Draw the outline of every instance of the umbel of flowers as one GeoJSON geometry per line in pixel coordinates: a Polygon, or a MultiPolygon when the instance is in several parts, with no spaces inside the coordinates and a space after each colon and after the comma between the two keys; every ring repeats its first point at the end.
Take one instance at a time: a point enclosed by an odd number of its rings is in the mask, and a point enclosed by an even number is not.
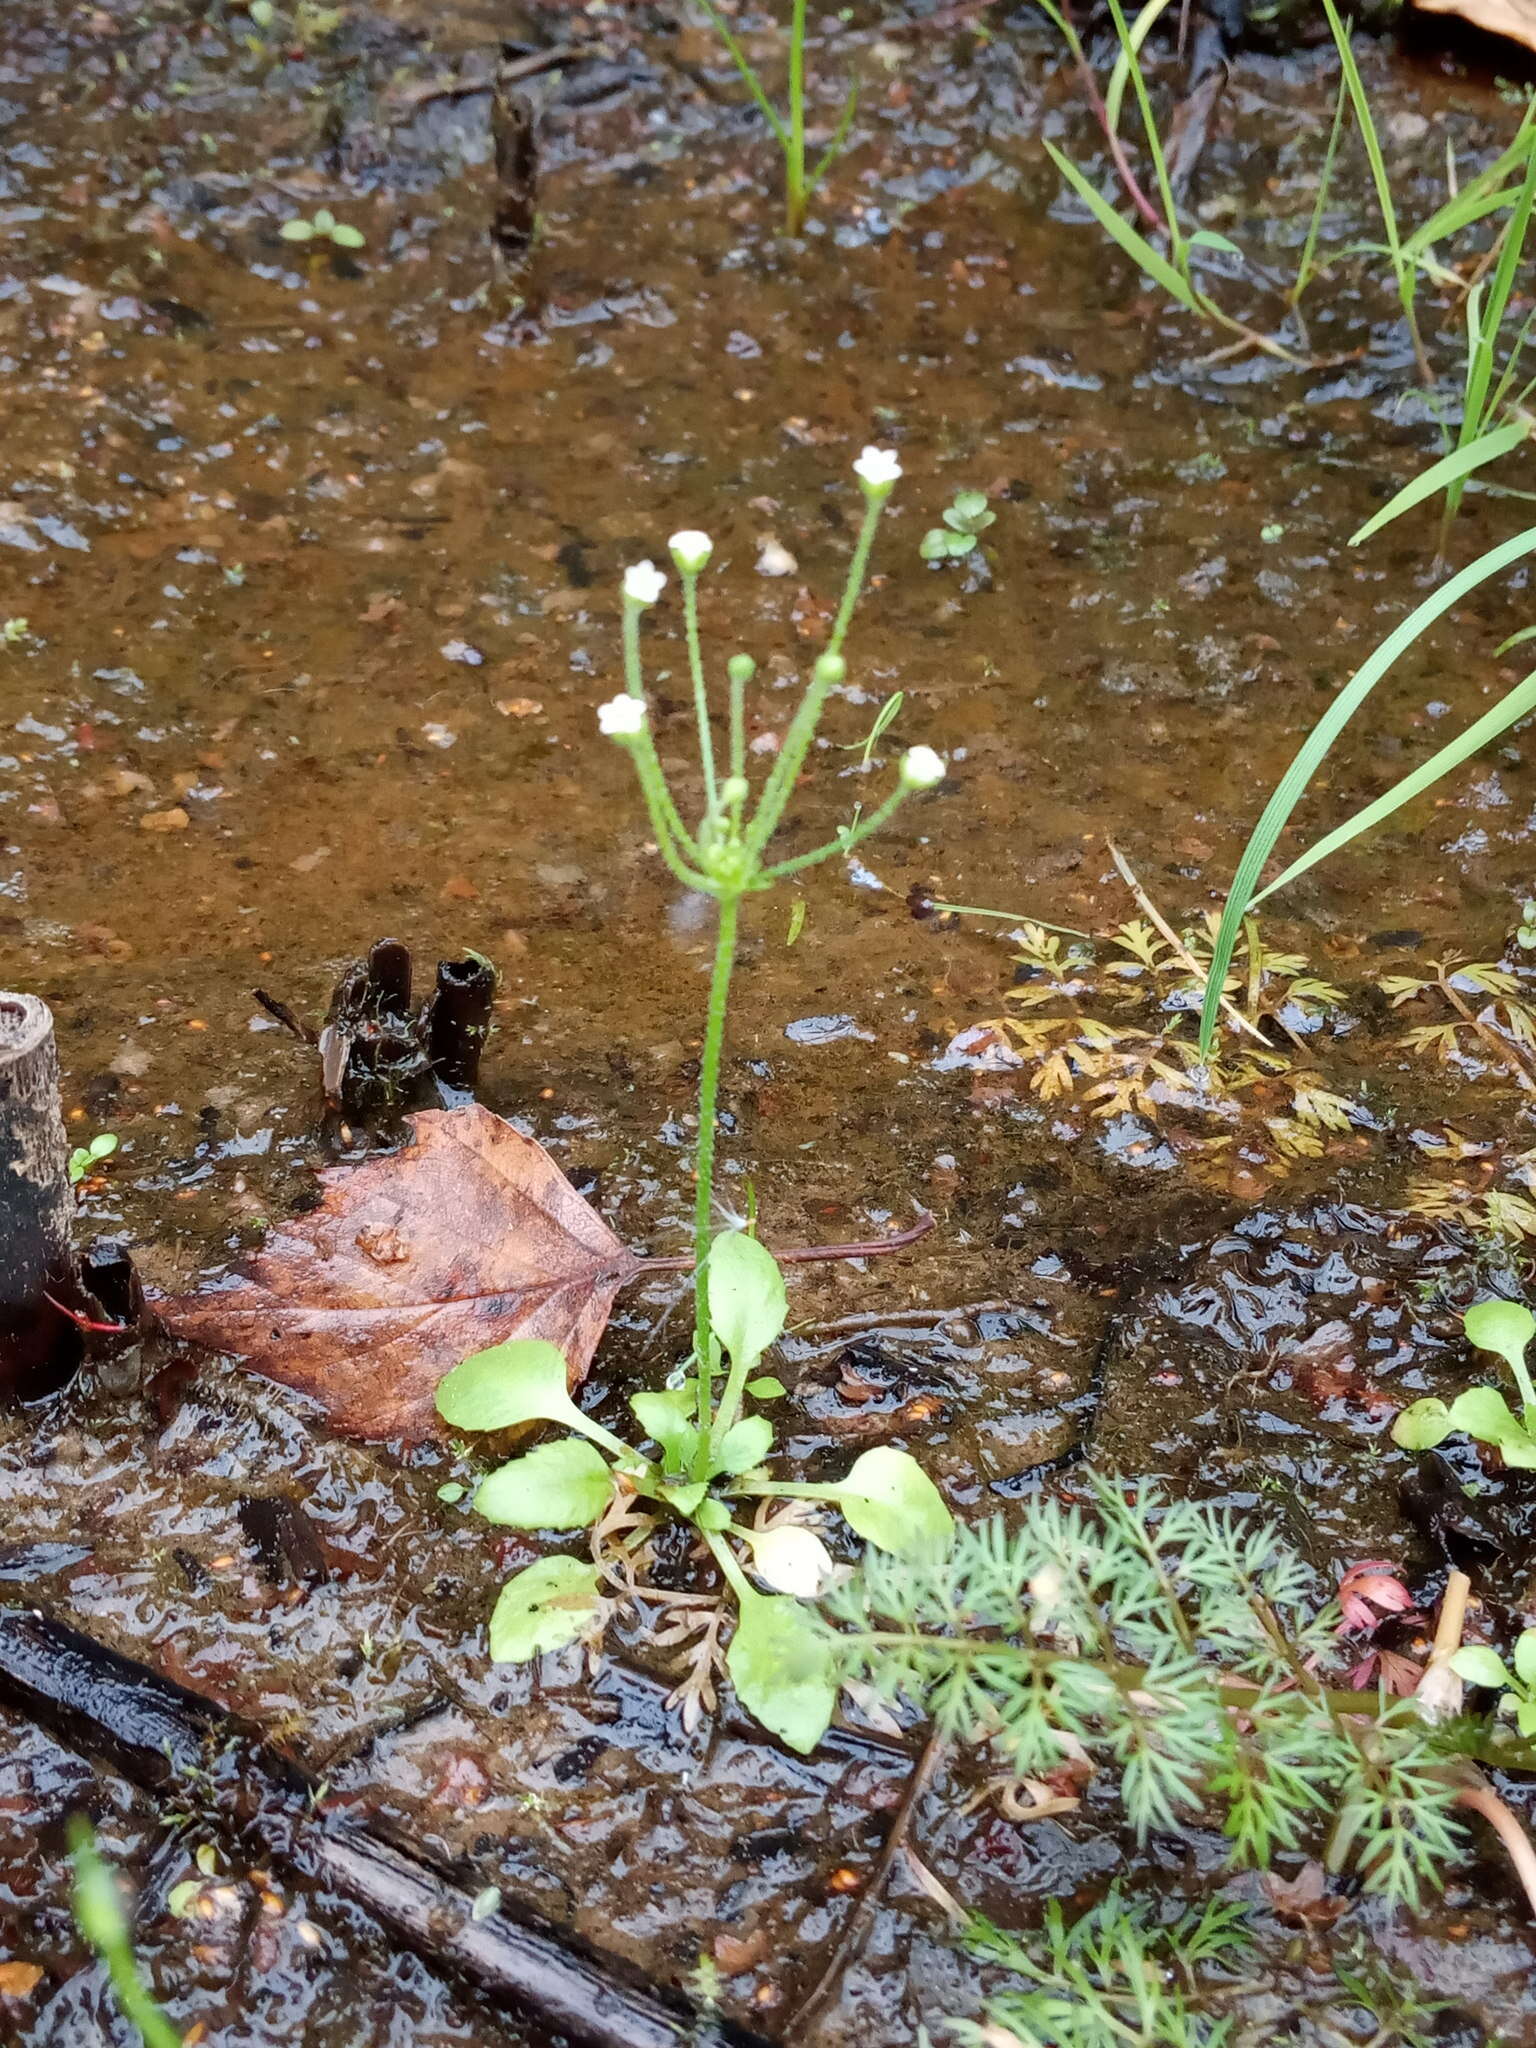
{"type": "MultiPolygon", "coordinates": [[[[768,855],[832,692],[846,680],[844,643],[867,574],[876,528],[902,471],[895,451],[867,445],[853,467],[864,498],[864,513],[827,647],[816,660],[770,771],[755,797],[747,776],[745,701],[756,664],[742,653],[727,662],[728,693],[723,765],[717,753],[714,720],[700,642],[697,595],[699,579],[713,552],[709,535],[693,529],[673,534],[668,548],[681,583],[703,797],[703,814],[692,828],[681,814],[656,749],[645,695],[640,642],[641,615],[660,600],[667,578],[650,560],[624,572],[622,621],[625,693],[598,708],[599,730],[630,752],[661,855],[680,882],[715,899],[720,909],[701,1067],[695,1225],[697,1345],[700,1361],[707,1361],[709,1324],[707,1256],[711,1232],[716,1115],[721,1052],[742,898],[839,854],[845,855],[881,828],[910,795],[941,783],[946,764],[932,748],[917,745],[903,753],[892,786],[880,804],[810,851],[774,862],[768,855]]],[[[709,1396],[707,1363],[700,1372],[701,1415],[709,1396]]]]}

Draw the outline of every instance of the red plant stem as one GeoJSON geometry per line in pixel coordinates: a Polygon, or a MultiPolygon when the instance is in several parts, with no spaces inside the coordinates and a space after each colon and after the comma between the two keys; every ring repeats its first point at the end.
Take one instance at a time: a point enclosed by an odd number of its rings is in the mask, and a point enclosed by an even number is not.
{"type": "MultiPolygon", "coordinates": [[[[910,1245],[921,1239],[935,1226],[936,1218],[929,1212],[922,1212],[917,1222],[907,1230],[876,1240],[775,1250],[772,1255],[780,1265],[864,1258],[881,1255],[910,1245]]],[[[695,1262],[691,1254],[670,1257],[648,1258],[638,1261],[637,1273],[693,1270],[695,1262]]]]}
{"type": "Polygon", "coordinates": [[[44,1299],[83,1331],[103,1333],[120,1334],[128,1332],[132,1326],[127,1324],[94,1321],[72,1309],[44,1290],[44,1299]]]}
{"type": "MultiPolygon", "coordinates": [[[[1103,131],[1112,160],[1129,197],[1148,226],[1159,232],[1166,232],[1167,225],[1155,206],[1142,190],[1132,170],[1119,136],[1112,128],[1103,98],[1075,32],[1072,38],[1072,54],[1092,110],[1103,131]]],[[[1063,10],[1070,21],[1070,9],[1063,10]]]]}

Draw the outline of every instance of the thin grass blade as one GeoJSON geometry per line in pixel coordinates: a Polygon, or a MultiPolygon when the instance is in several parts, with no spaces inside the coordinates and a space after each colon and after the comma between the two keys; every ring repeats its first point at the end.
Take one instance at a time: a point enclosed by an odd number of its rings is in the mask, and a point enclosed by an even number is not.
{"type": "Polygon", "coordinates": [[[1536,709],[1536,671],[1531,673],[1480,719],[1374,801],[1317,842],[1253,898],[1253,907],[1288,885],[1305,872],[1380,823],[1536,709]]]}
{"type": "Polygon", "coordinates": [[[850,83],[850,88],[834,132],[807,179],[805,189],[807,198],[813,195],[833,163],[840,154],[844,146],[856,112],[858,101],[858,85],[855,81],[850,83]]]}
{"type": "Polygon", "coordinates": [[[1475,470],[1506,455],[1529,437],[1536,423],[1519,419],[1493,430],[1442,457],[1397,492],[1392,499],[1350,537],[1350,545],[1358,545],[1419,504],[1463,483],[1475,470]]]}
{"type": "Polygon", "coordinates": [[[1263,867],[1317,769],[1338,736],[1397,658],[1472,590],[1536,549],[1536,527],[1529,528],[1482,556],[1425,598],[1370,656],[1311,731],[1270,798],[1243,851],[1218,926],[1201,1014],[1200,1052],[1207,1060],[1214,1045],[1221,992],[1263,867]]]}
{"type": "Polygon", "coordinates": [[[754,68],[725,18],[711,0],[700,0],[701,5],[724,43],[729,55],[780,145],[787,152],[790,145],[790,136],[785,124],[770,101],[754,68]]]}
{"type": "Polygon", "coordinates": [[[1139,60],[1139,55],[1148,33],[1173,0],[1148,0],[1130,28],[1128,41],[1121,51],[1112,70],[1105,93],[1105,117],[1110,134],[1117,133],[1125,92],[1130,81],[1130,66],[1139,60]]]}
{"type": "Polygon", "coordinates": [[[1199,299],[1185,279],[1171,263],[1105,201],[1083,172],[1048,139],[1044,139],[1044,147],[1064,179],[1088,208],[1105,232],[1110,235],[1148,277],[1160,286],[1185,309],[1198,315],[1204,311],[1199,299]]]}

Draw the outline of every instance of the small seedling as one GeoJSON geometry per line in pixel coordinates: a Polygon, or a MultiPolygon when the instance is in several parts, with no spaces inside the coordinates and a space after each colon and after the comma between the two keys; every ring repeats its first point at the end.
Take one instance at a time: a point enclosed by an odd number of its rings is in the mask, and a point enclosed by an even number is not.
{"type": "Polygon", "coordinates": [[[78,1185],[98,1166],[118,1150],[120,1141],[117,1135],[112,1133],[99,1133],[86,1146],[74,1148],[69,1156],[68,1171],[71,1185],[78,1185]]]}
{"type": "Polygon", "coordinates": [[[980,535],[995,522],[996,514],[990,509],[985,493],[961,488],[943,514],[943,525],[929,529],[924,535],[919,550],[923,560],[934,564],[964,558],[978,548],[980,535]]]}
{"type": "Polygon", "coordinates": [[[1506,1466],[1536,1470],[1536,1390],[1525,1362],[1525,1352],[1536,1331],[1536,1318],[1525,1305],[1497,1298],[1477,1303],[1466,1311],[1462,1323],[1472,1345],[1499,1356],[1509,1367],[1521,1396],[1522,1414],[1517,1418],[1502,1395],[1492,1386],[1478,1386],[1466,1390],[1448,1405],[1435,1397],[1415,1402],[1398,1417],[1391,1430],[1394,1441],[1409,1451],[1432,1448],[1456,1431],[1496,1448],[1506,1466]]]}
{"type": "Polygon", "coordinates": [[[1450,1660],[1457,1675],[1469,1683],[1503,1692],[1498,1710],[1511,1713],[1521,1734],[1528,1738],[1536,1738],[1536,1629],[1527,1629],[1522,1633],[1515,1646],[1512,1672],[1492,1648],[1484,1645],[1465,1645],[1450,1660]]]}
{"type": "Polygon", "coordinates": [[[0,625],[0,642],[9,647],[20,645],[29,637],[29,621],[23,616],[13,616],[5,619],[0,625]]]}
{"type": "Polygon", "coordinates": [[[115,1876],[100,1854],[92,1827],[84,1815],[72,1816],[67,1835],[74,1872],[72,1910],[77,1929],[106,1966],[116,2003],[147,2048],[183,2048],[183,2038],[156,2004],[141,1974],[133,1951],[131,1929],[115,1876]]]}
{"type": "Polygon", "coordinates": [[[806,78],[807,0],[792,0],[787,53],[787,108],[782,117],[729,23],[712,0],[700,1],[781,150],[785,176],[785,230],[791,237],[800,236],[815,191],[845,145],[857,105],[857,85],[851,84],[833,134],[815,164],[807,166],[807,83],[806,78]]]}
{"type": "Polygon", "coordinates": [[[308,243],[316,241],[328,241],[337,248],[359,249],[365,246],[365,236],[359,229],[338,221],[329,209],[320,208],[309,221],[299,216],[284,222],[279,231],[281,238],[294,243],[308,243]]]}

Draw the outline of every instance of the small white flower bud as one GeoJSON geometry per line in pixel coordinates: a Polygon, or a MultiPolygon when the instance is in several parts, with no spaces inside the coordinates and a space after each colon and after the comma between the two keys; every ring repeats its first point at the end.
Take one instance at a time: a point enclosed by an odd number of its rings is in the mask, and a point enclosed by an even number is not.
{"type": "Polygon", "coordinates": [[[751,791],[745,777],[732,776],[723,781],[720,786],[719,795],[722,805],[729,808],[744,802],[751,791]]]}
{"type": "Polygon", "coordinates": [[[901,477],[902,472],[896,451],[867,445],[852,467],[868,492],[886,494],[901,477]]]}
{"type": "Polygon", "coordinates": [[[824,652],[815,662],[813,672],[817,684],[827,688],[838,688],[846,678],[846,663],[840,655],[824,652]]]}
{"type": "Polygon", "coordinates": [[[651,606],[658,600],[665,585],[666,576],[648,560],[626,568],[623,581],[623,593],[626,600],[641,606],[651,606]]]}
{"type": "Polygon", "coordinates": [[[947,764],[937,752],[926,746],[917,746],[907,750],[902,758],[899,771],[901,783],[910,790],[932,789],[944,779],[947,764]]]}
{"type": "Polygon", "coordinates": [[[683,530],[672,535],[668,543],[670,554],[679,572],[685,574],[697,574],[706,566],[712,553],[713,543],[708,535],[698,530],[683,530]]]}
{"type": "Polygon", "coordinates": [[[754,1571],[776,1590],[804,1599],[816,1598],[836,1572],[833,1560],[824,1543],[810,1529],[798,1526],[783,1526],[750,1536],[754,1571]]]}
{"type": "Polygon", "coordinates": [[[621,740],[638,735],[644,727],[647,714],[646,705],[642,699],[625,694],[616,697],[598,707],[598,721],[601,734],[621,740]]]}

